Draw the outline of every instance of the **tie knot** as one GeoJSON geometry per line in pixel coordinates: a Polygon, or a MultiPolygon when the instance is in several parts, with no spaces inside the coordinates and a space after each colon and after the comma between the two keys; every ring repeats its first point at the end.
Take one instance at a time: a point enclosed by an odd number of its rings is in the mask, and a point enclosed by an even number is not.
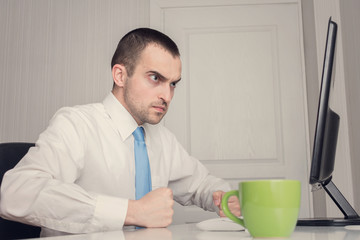
{"type": "Polygon", "coordinates": [[[144,142],[144,131],[142,127],[137,127],[133,133],[133,135],[136,141],[139,141],[144,142]]]}

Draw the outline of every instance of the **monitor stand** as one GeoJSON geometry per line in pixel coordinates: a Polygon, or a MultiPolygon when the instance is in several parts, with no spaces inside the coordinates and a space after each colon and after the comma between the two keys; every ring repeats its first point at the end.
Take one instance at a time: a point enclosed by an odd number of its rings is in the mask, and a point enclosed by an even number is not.
{"type": "Polygon", "coordinates": [[[360,218],[359,216],[350,204],[342,194],[331,180],[327,182],[321,183],[321,185],[337,206],[344,215],[344,218],[321,218],[303,219],[299,219],[296,226],[337,226],[356,225],[360,225],[360,218]]]}

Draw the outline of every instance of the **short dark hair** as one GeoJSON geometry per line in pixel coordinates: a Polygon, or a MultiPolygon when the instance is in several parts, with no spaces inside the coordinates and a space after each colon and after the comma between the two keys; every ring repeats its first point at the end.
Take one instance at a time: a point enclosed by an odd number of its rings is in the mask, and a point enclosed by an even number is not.
{"type": "Polygon", "coordinates": [[[174,41],[172,40],[166,35],[156,30],[148,28],[138,28],[127,33],[119,42],[111,62],[111,69],[116,64],[123,64],[125,67],[129,76],[132,76],[133,73],[138,60],[142,52],[148,45],[152,43],[158,45],[163,48],[170,53],[174,57],[179,57],[180,55],[178,48],[174,41]]]}

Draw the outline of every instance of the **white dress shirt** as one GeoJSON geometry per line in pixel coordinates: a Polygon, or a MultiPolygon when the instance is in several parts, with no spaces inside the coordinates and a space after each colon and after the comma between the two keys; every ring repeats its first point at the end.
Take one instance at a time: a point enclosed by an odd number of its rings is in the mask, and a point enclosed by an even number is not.
{"type": "MultiPolygon", "coordinates": [[[[53,117],[48,128],[40,135],[35,147],[31,148],[25,157],[20,161],[16,167],[5,174],[1,188],[1,215],[5,218],[41,226],[47,231],[53,230],[71,233],[82,233],[123,229],[129,199],[135,199],[135,182],[134,139],[131,133],[139,126],[129,113],[114,96],[111,92],[102,103],[62,108],[53,117]]],[[[212,199],[212,192],[219,190],[229,191],[230,187],[225,181],[211,176],[203,165],[196,159],[190,156],[179,143],[173,134],[160,124],[156,125],[144,124],[145,138],[149,157],[153,190],[162,187],[168,187],[173,190],[174,200],[183,205],[189,205],[194,204],[206,210],[215,211],[212,199]]]]}

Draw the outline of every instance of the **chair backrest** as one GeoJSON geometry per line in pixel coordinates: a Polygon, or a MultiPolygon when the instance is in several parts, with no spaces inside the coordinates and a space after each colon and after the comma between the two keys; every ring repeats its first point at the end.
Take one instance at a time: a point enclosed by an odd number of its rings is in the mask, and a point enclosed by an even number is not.
{"type": "MultiPolygon", "coordinates": [[[[30,147],[34,146],[36,144],[30,143],[13,142],[15,143],[0,143],[0,184],[1,186],[3,176],[7,170],[12,169],[22,158],[28,151],[30,147]]],[[[40,236],[40,232],[41,228],[24,224],[17,222],[6,220],[0,217],[0,240],[14,239],[35,238],[40,236]]],[[[0,200],[1,202],[1,195],[0,200]]]]}

